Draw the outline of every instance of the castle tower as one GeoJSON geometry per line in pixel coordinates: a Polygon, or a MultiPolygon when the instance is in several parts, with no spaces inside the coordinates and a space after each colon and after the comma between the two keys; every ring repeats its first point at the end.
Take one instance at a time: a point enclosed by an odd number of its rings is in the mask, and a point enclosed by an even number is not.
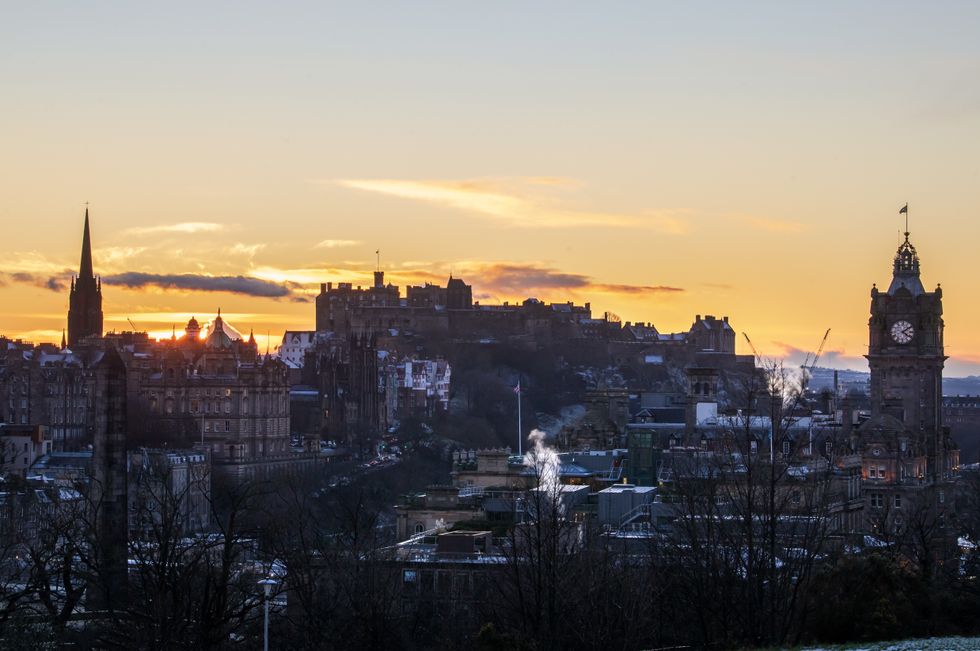
{"type": "Polygon", "coordinates": [[[79,275],[73,279],[70,292],[67,331],[67,345],[73,348],[82,338],[94,335],[100,337],[103,333],[103,321],[101,281],[94,276],[93,269],[88,209],[86,207],[79,275]]]}
{"type": "Polygon", "coordinates": [[[938,286],[933,292],[926,292],[921,281],[919,257],[906,232],[904,241],[899,247],[893,262],[893,278],[886,293],[872,287],[871,294],[868,361],[870,369],[872,416],[886,415],[895,417],[925,445],[928,458],[928,473],[934,478],[941,473],[945,463],[943,452],[945,448],[942,418],[942,375],[945,359],[943,342],[942,291],[938,286]]]}

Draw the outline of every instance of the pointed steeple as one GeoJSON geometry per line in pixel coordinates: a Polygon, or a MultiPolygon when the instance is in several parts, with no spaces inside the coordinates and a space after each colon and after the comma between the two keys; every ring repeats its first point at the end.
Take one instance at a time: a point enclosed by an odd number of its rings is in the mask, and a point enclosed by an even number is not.
{"type": "Polygon", "coordinates": [[[94,278],[92,257],[88,207],[86,207],[84,226],[82,247],[79,274],[78,278],[86,280],[94,278]]]}
{"type": "Polygon", "coordinates": [[[63,331],[61,343],[61,350],[65,350],[67,347],[66,340],[66,336],[65,329],[63,329],[63,331]]]}
{"type": "Polygon", "coordinates": [[[67,343],[70,348],[74,348],[80,340],[90,336],[102,336],[103,321],[101,283],[94,276],[89,214],[86,206],[81,256],[78,276],[74,278],[70,289],[67,336],[67,343]]]}

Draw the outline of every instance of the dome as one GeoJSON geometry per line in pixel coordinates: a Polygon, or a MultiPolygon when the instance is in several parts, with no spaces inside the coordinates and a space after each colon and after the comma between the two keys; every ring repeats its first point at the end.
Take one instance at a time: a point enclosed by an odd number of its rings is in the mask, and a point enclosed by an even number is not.
{"type": "Polygon", "coordinates": [[[904,242],[899,247],[894,259],[893,278],[888,290],[889,295],[893,295],[901,289],[905,289],[915,297],[925,293],[920,277],[920,262],[915,248],[909,240],[909,233],[906,231],[904,242]]]}
{"type": "Polygon", "coordinates": [[[207,325],[207,335],[205,339],[205,346],[212,349],[217,348],[226,349],[231,347],[234,341],[242,340],[242,335],[232,326],[224,321],[220,314],[220,309],[215,319],[207,325]]]}
{"type": "Polygon", "coordinates": [[[882,434],[894,434],[903,433],[907,431],[905,424],[896,417],[889,414],[879,414],[862,423],[858,429],[858,431],[862,436],[882,434]]]}

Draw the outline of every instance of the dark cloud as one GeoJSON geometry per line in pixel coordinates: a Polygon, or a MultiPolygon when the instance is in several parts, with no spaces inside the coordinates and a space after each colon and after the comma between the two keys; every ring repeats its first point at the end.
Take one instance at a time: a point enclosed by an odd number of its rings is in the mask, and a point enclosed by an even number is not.
{"type": "MultiPolygon", "coordinates": [[[[836,350],[830,349],[822,352],[818,362],[820,367],[845,367],[850,368],[865,363],[861,356],[849,355],[843,350],[836,350]]],[[[808,351],[788,343],[774,340],[772,343],[777,347],[776,356],[783,359],[792,364],[812,363],[815,350],[808,351]]]]}
{"type": "Polygon", "coordinates": [[[473,283],[481,288],[489,288],[499,293],[517,293],[538,290],[576,290],[637,295],[653,293],[675,293],[685,291],[681,288],[662,286],[597,283],[589,276],[582,274],[562,272],[551,268],[516,264],[495,264],[485,266],[475,271],[473,283]]]}
{"type": "Polygon", "coordinates": [[[168,289],[176,289],[188,291],[215,292],[227,292],[265,298],[283,298],[291,296],[292,290],[284,284],[243,276],[210,276],[194,274],[154,274],[138,272],[126,272],[102,277],[102,281],[106,284],[126,287],[134,289],[153,286],[168,289]]]}
{"type": "Polygon", "coordinates": [[[71,272],[67,272],[63,275],[56,275],[36,274],[25,272],[0,272],[0,285],[6,285],[10,283],[26,284],[31,285],[55,292],[60,292],[65,291],[68,287],[68,278],[71,272]]]}

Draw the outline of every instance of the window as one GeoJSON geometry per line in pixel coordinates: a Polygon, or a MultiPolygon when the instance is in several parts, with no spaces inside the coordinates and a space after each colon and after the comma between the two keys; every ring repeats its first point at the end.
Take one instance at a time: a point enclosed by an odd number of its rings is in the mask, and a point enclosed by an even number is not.
{"type": "Polygon", "coordinates": [[[825,443],[825,452],[828,456],[832,454],[833,445],[832,441],[828,440],[825,443]]]}
{"type": "Polygon", "coordinates": [[[782,446],[782,454],[787,457],[790,453],[791,445],[790,441],[786,440],[788,441],[783,441],[782,446]]]}
{"type": "Polygon", "coordinates": [[[872,508],[880,509],[884,506],[883,495],[880,493],[870,493],[870,499],[872,508]]]}
{"type": "Polygon", "coordinates": [[[799,489],[795,489],[792,493],[792,500],[793,504],[800,504],[801,500],[801,493],[799,489]]]}
{"type": "Polygon", "coordinates": [[[894,497],[894,507],[897,509],[901,508],[902,504],[902,496],[897,494],[894,497]]]}
{"type": "Polygon", "coordinates": [[[424,527],[423,523],[419,522],[418,521],[415,525],[414,530],[415,534],[419,534],[424,532],[424,527]]]}
{"type": "Polygon", "coordinates": [[[939,493],[938,500],[940,504],[944,504],[945,502],[945,491],[940,489],[939,493]]]}
{"type": "Polygon", "coordinates": [[[758,451],[758,441],[754,439],[750,441],[750,452],[755,455],[758,451]]]}

